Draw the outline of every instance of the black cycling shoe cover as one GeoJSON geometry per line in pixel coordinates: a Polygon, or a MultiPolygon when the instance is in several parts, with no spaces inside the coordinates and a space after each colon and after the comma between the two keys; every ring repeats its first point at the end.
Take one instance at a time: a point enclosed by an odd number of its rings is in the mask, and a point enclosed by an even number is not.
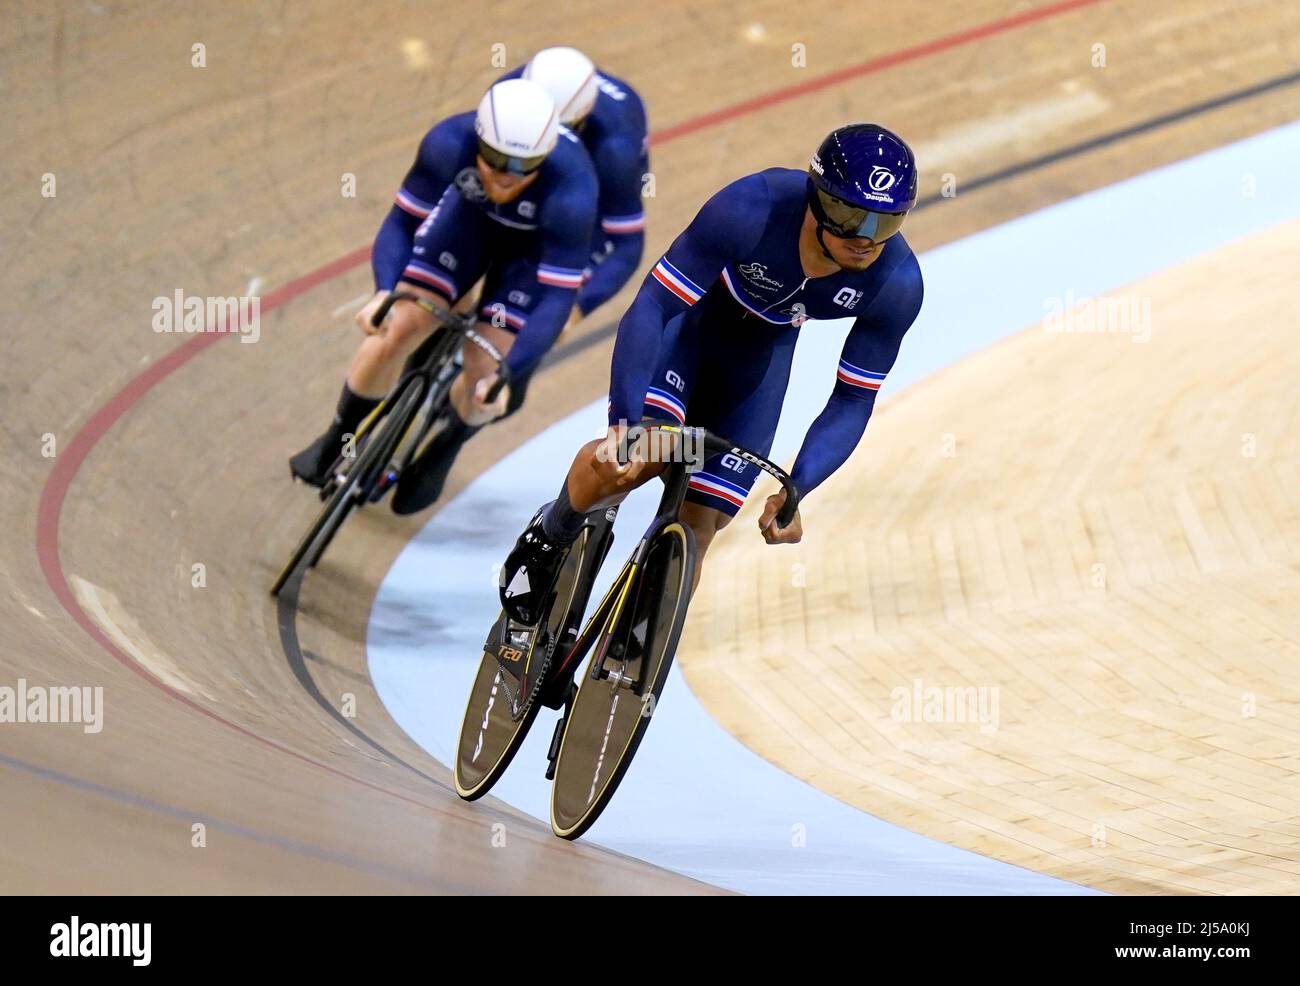
{"type": "Polygon", "coordinates": [[[342,433],[336,433],[336,429],[331,428],[310,445],[290,458],[289,463],[292,475],[302,481],[316,487],[322,487],[328,477],[329,468],[339,456],[342,446],[342,433]]]}
{"type": "Polygon", "coordinates": [[[422,453],[405,468],[398,480],[391,505],[394,514],[405,515],[415,513],[433,504],[441,495],[447,478],[461,447],[480,428],[453,424],[434,437],[422,453]]]}
{"type": "Polygon", "coordinates": [[[556,543],[547,538],[541,526],[539,510],[525,530],[508,556],[500,574],[499,589],[502,606],[509,617],[516,622],[529,626],[536,625],[545,616],[544,609],[567,553],[567,546],[556,543]]]}

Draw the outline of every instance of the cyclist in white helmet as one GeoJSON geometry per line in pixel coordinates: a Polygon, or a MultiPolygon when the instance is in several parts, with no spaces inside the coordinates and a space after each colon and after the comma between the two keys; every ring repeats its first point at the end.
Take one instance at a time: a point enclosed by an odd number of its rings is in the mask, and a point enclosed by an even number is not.
{"type": "Polygon", "coordinates": [[[490,406],[482,400],[497,376],[491,360],[474,346],[466,348],[464,369],[452,388],[448,422],[422,455],[424,468],[405,471],[391,504],[397,513],[414,512],[435,499],[457,450],[481,426],[520,407],[528,377],[567,322],[582,283],[596,224],[598,184],[591,161],[581,142],[561,125],[553,99],[542,85],[515,78],[492,85],[475,112],[455,114],[429,130],[374,242],[372,257],[376,293],[355,318],[365,337],[351,361],[333,420],[321,436],[290,460],[293,476],[319,486],[347,438],[397,381],[405,363],[435,327],[430,314],[412,302],[398,302],[380,329],[371,326],[371,316],[391,290],[411,291],[451,307],[483,277],[478,330],[506,355],[513,381],[490,406]]]}
{"type": "Polygon", "coordinates": [[[600,225],[593,243],[586,281],[577,298],[570,325],[612,298],[638,269],[644,247],[644,216],[641,197],[644,179],[649,172],[647,122],[643,101],[626,82],[598,70],[588,57],[573,47],[551,47],[538,52],[524,65],[507,74],[504,79],[523,77],[546,87],[557,104],[561,123],[578,134],[591,156],[600,185],[599,213],[600,225]]]}

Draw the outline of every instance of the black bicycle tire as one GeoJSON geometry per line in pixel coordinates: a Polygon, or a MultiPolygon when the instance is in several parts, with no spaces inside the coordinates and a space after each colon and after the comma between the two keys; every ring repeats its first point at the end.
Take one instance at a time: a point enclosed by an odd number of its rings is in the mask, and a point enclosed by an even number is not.
{"type": "Polygon", "coordinates": [[[368,468],[375,457],[372,448],[377,449],[380,444],[379,440],[390,423],[390,413],[386,412],[384,421],[380,423],[373,443],[368,442],[357,462],[348,472],[344,480],[332,494],[317,514],[311,525],[297,543],[289,559],[281,570],[270,590],[271,596],[277,596],[282,588],[300,567],[314,567],[350,512],[353,504],[346,502],[354,499],[352,492],[357,486],[363,467],[368,468]],[[319,543],[324,531],[324,541],[319,543]]]}
{"type": "Polygon", "coordinates": [[[347,499],[347,506],[341,510],[335,523],[327,526],[319,542],[307,559],[307,568],[315,567],[353,509],[370,498],[370,488],[399,443],[423,397],[419,392],[417,377],[412,379],[407,391],[399,395],[393,411],[386,412],[373,437],[367,442],[354,466],[349,470],[344,484],[339,488],[354,491],[347,499]],[[415,390],[417,395],[408,401],[410,392],[415,390]],[[406,406],[401,405],[404,400],[409,402],[406,406]]]}

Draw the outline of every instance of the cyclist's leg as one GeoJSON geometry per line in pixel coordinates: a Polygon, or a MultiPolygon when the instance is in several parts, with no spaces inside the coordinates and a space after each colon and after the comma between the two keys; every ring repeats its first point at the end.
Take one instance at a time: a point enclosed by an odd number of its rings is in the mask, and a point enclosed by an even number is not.
{"type": "MultiPolygon", "coordinates": [[[[635,462],[627,473],[618,475],[613,463],[602,461],[598,453],[604,439],[596,439],[583,446],[575,457],[558,497],[546,510],[544,522],[548,536],[561,541],[575,537],[585,514],[620,503],[629,493],[662,473],[667,464],[652,462],[635,462]]],[[[692,391],[700,363],[702,334],[699,320],[692,309],[671,320],[666,327],[659,365],[648,386],[642,420],[682,423],[686,421],[687,405],[693,402],[692,391]]],[[[611,426],[620,423],[610,419],[611,426]]]]}
{"type": "MultiPolygon", "coordinates": [[[[729,327],[712,334],[700,371],[710,383],[691,404],[691,424],[701,426],[759,455],[768,456],[780,416],[798,329],[749,323],[739,328],[729,327]]],[[[729,454],[712,455],[690,478],[681,518],[694,532],[698,551],[694,584],[698,584],[706,552],[717,533],[727,526],[744,503],[761,470],[745,460],[729,454]]]]}
{"type": "MultiPolygon", "coordinates": [[[[409,290],[449,307],[454,307],[469,291],[482,275],[488,262],[493,224],[483,212],[456,193],[446,193],[421,226],[417,235],[419,240],[397,286],[397,290],[409,290]]],[[[357,393],[381,397],[389,392],[399,379],[406,361],[428,337],[434,325],[432,317],[417,306],[398,303],[378,333],[364,338],[353,359],[348,376],[348,385],[357,393]],[[412,324],[415,315],[404,318],[412,312],[421,317],[412,324]]]]}
{"type": "MultiPolygon", "coordinates": [[[[501,570],[501,600],[512,620],[531,625],[543,616],[541,609],[560,570],[567,545],[575,541],[589,513],[618,503],[632,490],[663,472],[665,463],[642,461],[621,478],[610,475],[609,464],[601,462],[596,451],[603,441],[598,439],[584,445],[575,458],[555,500],[538,510],[508,556],[501,570]]],[[[653,379],[643,414],[652,420],[682,422],[697,350],[695,325],[681,315],[668,323],[660,366],[653,379]]]]}
{"type": "MultiPolygon", "coordinates": [[[[477,330],[504,354],[510,351],[518,334],[525,330],[539,297],[536,260],[522,256],[513,256],[494,264],[488,271],[479,302],[477,330]]],[[[473,406],[472,395],[480,380],[493,377],[497,369],[495,361],[478,347],[466,346],[463,372],[453,386],[452,399],[458,415],[472,425],[487,424],[473,406]]],[[[519,383],[526,392],[527,380],[511,383],[511,396],[519,383]]]]}
{"type": "MultiPolygon", "coordinates": [[[[332,421],[321,436],[290,459],[291,473],[307,482],[320,486],[331,463],[336,459],[348,434],[353,434],[367,415],[374,409],[399,378],[404,364],[428,337],[433,327],[432,317],[416,305],[400,303],[393,308],[379,333],[364,338],[351,362],[332,421]]],[[[425,222],[441,235],[434,238],[450,244],[455,232],[456,248],[437,246],[423,256],[413,257],[396,289],[409,290],[446,305],[456,301],[460,293],[459,283],[473,283],[481,272],[481,231],[487,217],[473,209],[457,195],[447,195],[425,222]]]]}
{"type": "MultiPolygon", "coordinates": [[[[444,426],[402,475],[392,501],[392,509],[399,514],[413,513],[434,503],[440,495],[459,451],[486,423],[477,414],[471,398],[479,381],[493,376],[497,368],[494,359],[477,346],[468,343],[463,350],[463,369],[452,385],[449,405],[444,414],[444,426]]],[[[509,352],[519,331],[525,328],[537,295],[536,265],[531,260],[517,258],[489,267],[484,284],[476,329],[504,355],[509,352]]],[[[527,378],[513,382],[504,418],[521,406],[528,382],[527,378]]]]}

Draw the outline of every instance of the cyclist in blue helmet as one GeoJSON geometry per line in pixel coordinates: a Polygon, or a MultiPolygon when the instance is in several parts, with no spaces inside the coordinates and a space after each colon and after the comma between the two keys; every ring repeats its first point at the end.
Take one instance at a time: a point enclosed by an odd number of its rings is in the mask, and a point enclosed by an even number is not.
{"type": "MultiPolygon", "coordinates": [[[[826,232],[837,238],[867,238],[879,245],[898,232],[917,199],[917,170],[912,148],[890,131],[876,124],[860,123],[839,128],[826,137],[810,161],[807,200],[817,224],[816,236],[825,256],[839,262],[827,248],[824,238],[826,232]]],[[[853,270],[853,265],[840,264],[853,270]]]]}
{"type": "MultiPolygon", "coordinates": [[[[609,431],[580,450],[555,500],[540,509],[505,562],[501,573],[502,601],[514,621],[531,624],[540,614],[565,553],[589,511],[610,506],[663,469],[663,464],[636,460],[620,464],[616,452],[630,426],[648,419],[705,427],[758,454],[769,455],[784,400],[796,341],[805,320],[853,317],[828,401],[808,431],[791,473],[804,499],[848,459],[864,433],[876,396],[922,303],[923,287],[919,264],[899,230],[918,196],[915,156],[902,139],[879,125],[862,123],[837,128],[820,145],[807,172],[776,167],[738,179],[713,196],[652,269],[619,326],[612,367],[609,431]]],[[[694,531],[701,559],[712,539],[742,506],[760,470],[736,456],[721,455],[691,473],[681,517],[694,531]]],[[[757,524],[768,543],[793,543],[803,536],[800,512],[785,529],[773,521],[785,498],[780,491],[768,498],[757,524]]]]}

